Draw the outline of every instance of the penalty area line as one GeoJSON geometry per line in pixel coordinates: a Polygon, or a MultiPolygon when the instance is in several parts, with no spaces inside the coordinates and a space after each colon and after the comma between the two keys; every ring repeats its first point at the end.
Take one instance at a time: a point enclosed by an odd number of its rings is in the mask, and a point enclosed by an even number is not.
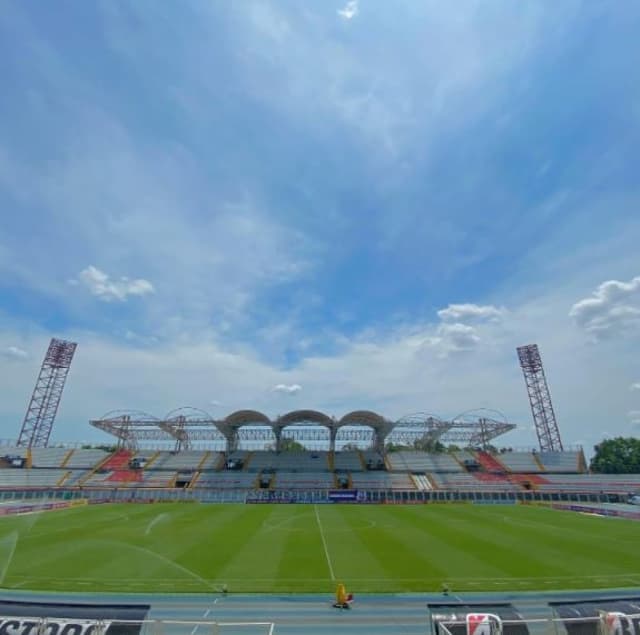
{"type": "Polygon", "coordinates": [[[329,554],[327,545],[326,540],[320,518],[317,505],[314,505],[315,514],[323,545],[326,558],[328,566],[332,581],[336,580],[333,568],[329,554]]]}

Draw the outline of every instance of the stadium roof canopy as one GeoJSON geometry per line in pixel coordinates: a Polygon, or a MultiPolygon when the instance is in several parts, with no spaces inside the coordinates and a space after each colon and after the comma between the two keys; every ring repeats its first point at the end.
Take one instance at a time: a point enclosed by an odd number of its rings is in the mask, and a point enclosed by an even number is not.
{"type": "Polygon", "coordinates": [[[370,441],[373,448],[382,451],[387,440],[410,444],[417,440],[438,440],[482,447],[494,438],[515,428],[514,424],[507,422],[497,411],[481,411],[471,412],[452,420],[445,420],[423,413],[408,416],[394,422],[373,411],[365,410],[353,411],[338,419],[316,410],[296,410],[271,419],[264,413],[249,409],[233,412],[223,419],[216,419],[204,411],[191,408],[183,408],[170,412],[163,419],[136,411],[114,411],[89,423],[95,427],[115,436],[121,446],[135,448],[142,442],[152,441],[175,442],[175,450],[188,449],[194,441],[226,441],[226,451],[236,450],[243,433],[253,440],[275,441],[275,447],[279,450],[284,430],[294,430],[296,440],[317,439],[318,426],[328,429],[330,451],[334,450],[337,434],[344,440],[370,441]]]}

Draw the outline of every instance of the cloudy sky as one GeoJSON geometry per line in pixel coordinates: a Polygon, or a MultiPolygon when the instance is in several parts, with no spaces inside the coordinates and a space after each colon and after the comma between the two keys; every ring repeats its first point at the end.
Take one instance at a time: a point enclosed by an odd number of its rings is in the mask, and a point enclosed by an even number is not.
{"type": "Polygon", "coordinates": [[[534,445],[532,422],[515,347],[535,341],[540,346],[565,443],[592,444],[603,436],[640,432],[640,74],[640,6],[635,2],[419,1],[240,0],[236,2],[0,1],[0,422],[3,438],[16,437],[49,338],[56,335],[79,343],[53,436],[58,440],[98,438],[87,422],[115,408],[136,408],[160,415],[183,404],[202,408],[219,417],[246,406],[274,415],[300,407],[319,408],[338,416],[353,408],[370,408],[393,418],[421,410],[449,417],[479,406],[499,409],[521,427],[504,440],[511,445],[534,445]]]}

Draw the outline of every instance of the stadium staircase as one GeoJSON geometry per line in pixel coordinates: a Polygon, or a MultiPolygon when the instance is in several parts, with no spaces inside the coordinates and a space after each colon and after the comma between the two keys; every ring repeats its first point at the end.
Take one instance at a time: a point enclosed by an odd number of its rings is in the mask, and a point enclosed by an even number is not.
{"type": "Polygon", "coordinates": [[[581,449],[579,452],[578,461],[578,469],[579,473],[587,473],[588,471],[587,465],[584,453],[585,452],[581,449]]]}
{"type": "Polygon", "coordinates": [[[65,481],[69,479],[73,472],[72,471],[68,471],[63,474],[61,478],[57,481],[55,486],[58,487],[62,486],[65,482],[65,481]]]}
{"type": "Polygon", "coordinates": [[[335,460],[334,453],[335,452],[331,451],[327,453],[327,461],[328,471],[333,472],[335,468],[335,460]]]}
{"type": "Polygon", "coordinates": [[[423,491],[429,491],[433,489],[431,482],[427,476],[427,475],[416,474],[412,474],[411,477],[417,489],[423,491]]]}
{"type": "MultiPolygon", "coordinates": [[[[192,477],[186,489],[193,489],[200,477],[202,472],[200,471],[196,471],[192,477]]],[[[177,481],[178,472],[176,475],[175,479],[177,481]]],[[[175,480],[174,482],[175,485],[175,480]]]]}
{"type": "Polygon", "coordinates": [[[33,463],[33,459],[32,452],[30,448],[27,448],[26,455],[25,468],[29,469],[31,468],[33,463]]]}
{"type": "Polygon", "coordinates": [[[535,462],[538,466],[541,472],[545,472],[547,470],[546,469],[540,458],[537,453],[533,453],[532,455],[535,462]]]}
{"type": "Polygon", "coordinates": [[[362,451],[358,450],[358,454],[362,468],[363,471],[365,471],[369,468],[367,468],[367,463],[364,455],[362,451]]]}
{"type": "Polygon", "coordinates": [[[74,449],[72,449],[68,451],[60,465],[61,468],[65,468],[69,462],[74,452],[74,449]]]}
{"type": "Polygon", "coordinates": [[[161,451],[157,451],[148,459],[144,467],[145,470],[149,469],[158,459],[163,453],[161,451]]]}
{"type": "Polygon", "coordinates": [[[254,452],[252,451],[247,453],[244,460],[244,464],[242,470],[247,471],[252,458],[253,458],[254,454],[254,452]]]}
{"type": "Polygon", "coordinates": [[[114,453],[107,455],[103,460],[99,462],[92,468],[82,477],[78,480],[77,485],[81,486],[87,483],[97,472],[107,468],[106,467],[110,462],[113,457],[121,451],[120,449],[114,453]]]}
{"type": "Polygon", "coordinates": [[[131,451],[122,449],[117,451],[102,465],[102,469],[109,471],[112,473],[104,480],[108,482],[124,482],[129,483],[143,481],[143,476],[140,470],[133,470],[129,468],[129,461],[133,455],[131,451]]]}
{"type": "MultiPolygon", "coordinates": [[[[207,450],[198,464],[196,468],[196,473],[200,473],[209,459],[211,455],[211,451],[207,450]]],[[[220,469],[220,466],[217,466],[216,469],[220,469]]]]}
{"type": "Polygon", "coordinates": [[[476,457],[478,462],[484,471],[488,473],[501,473],[503,474],[509,471],[504,464],[499,461],[491,454],[485,451],[476,451],[476,457]]]}

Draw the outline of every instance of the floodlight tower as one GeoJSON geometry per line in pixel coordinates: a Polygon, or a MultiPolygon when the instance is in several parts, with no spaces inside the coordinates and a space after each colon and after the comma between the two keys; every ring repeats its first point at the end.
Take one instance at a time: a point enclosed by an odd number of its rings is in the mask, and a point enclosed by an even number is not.
{"type": "Polygon", "coordinates": [[[77,343],[53,338],[51,342],[43,361],[37,380],[22,426],[17,445],[23,447],[47,447],[49,439],[71,363],[74,355],[77,343]]]}
{"type": "Polygon", "coordinates": [[[563,447],[541,358],[537,345],[533,344],[516,348],[524,376],[537,435],[541,451],[563,451],[563,447]]]}

